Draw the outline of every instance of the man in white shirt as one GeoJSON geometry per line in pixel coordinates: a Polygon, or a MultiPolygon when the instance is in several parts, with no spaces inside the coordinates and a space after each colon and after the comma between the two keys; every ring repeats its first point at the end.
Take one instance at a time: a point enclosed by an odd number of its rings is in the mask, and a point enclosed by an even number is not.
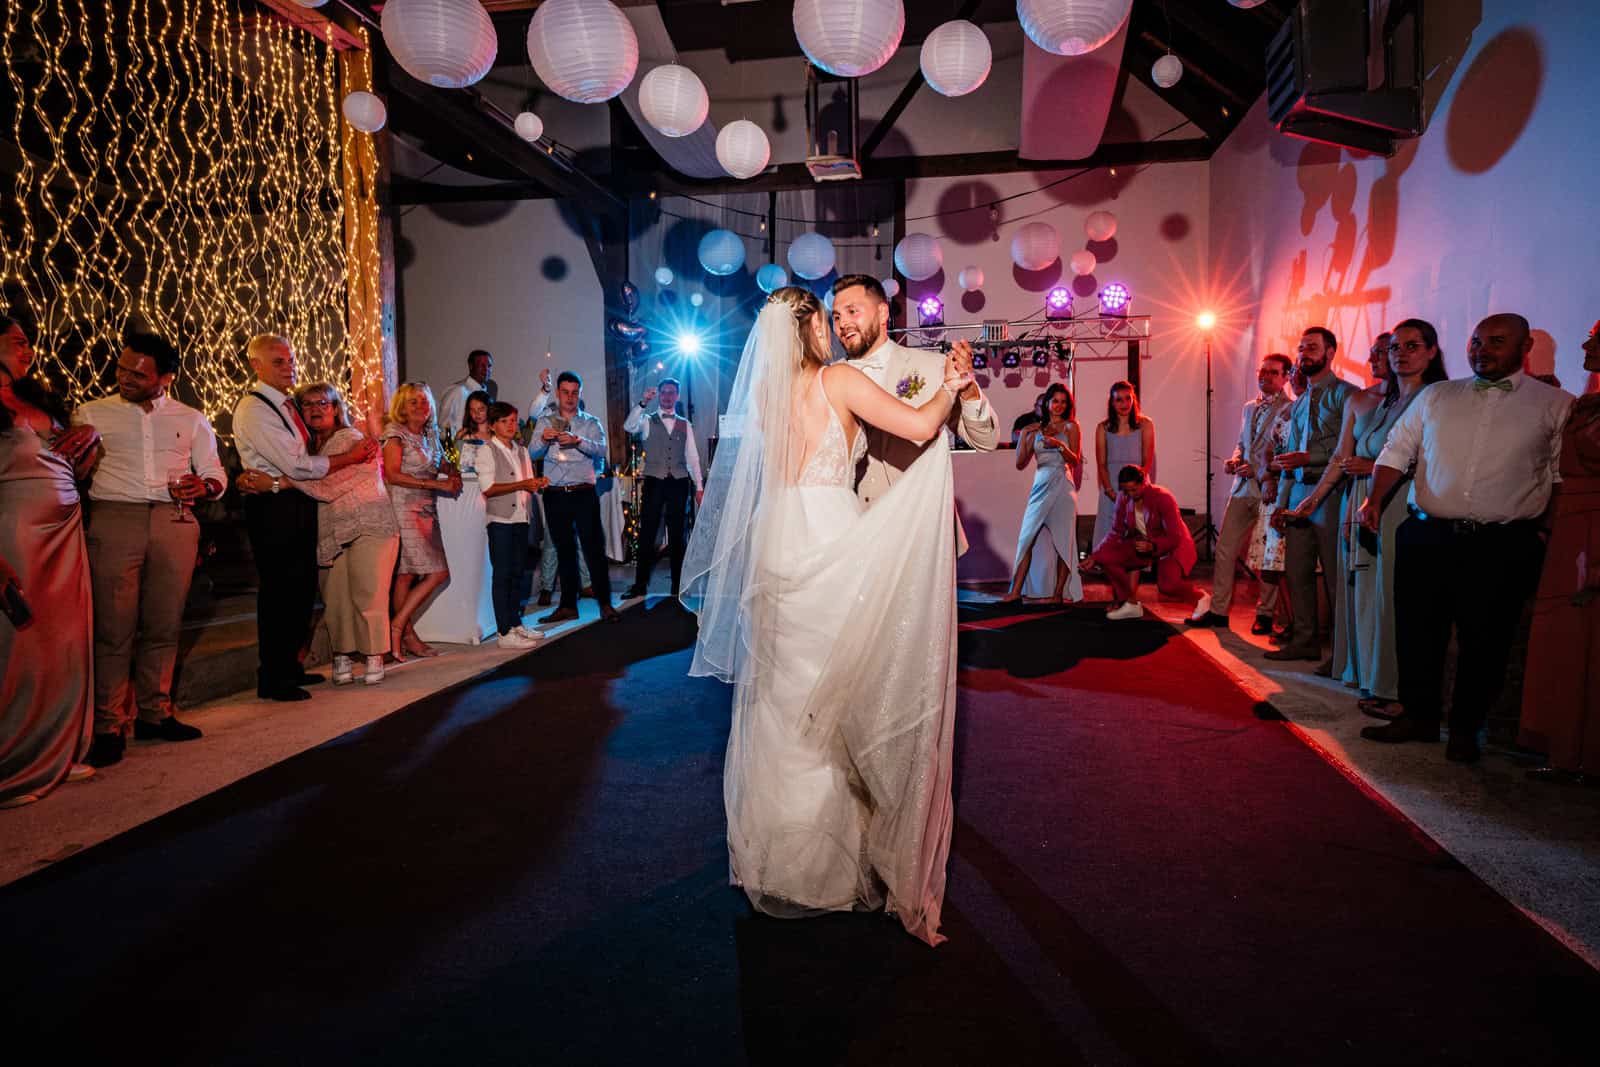
{"type": "Polygon", "coordinates": [[[467,355],[468,376],[440,391],[440,408],[438,419],[441,433],[448,431],[453,435],[459,435],[464,422],[467,400],[471,394],[480,390],[487,393],[492,401],[498,399],[498,384],[492,380],[493,357],[487,350],[475,349],[467,355]]]}
{"type": "Polygon", "coordinates": [[[247,531],[258,576],[257,620],[258,636],[258,697],[291,702],[310,698],[301,686],[323,681],[323,676],[304,672],[299,657],[306,643],[317,596],[316,502],[288,486],[288,479],[314,480],[354,463],[367,463],[377,452],[377,442],[369,437],[348,451],[330,458],[311,454],[310,434],[290,394],[296,381],[296,362],[290,341],[278,335],[262,334],[249,341],[246,354],[257,378],[239,399],[233,414],[233,436],[244,469],[263,471],[274,478],[271,491],[245,495],[243,502],[247,531]]]}
{"type": "Polygon", "coordinates": [[[117,361],[117,394],[80,405],[73,415],[73,424],[94,426],[102,442],[91,476],[86,544],[91,571],[94,613],[95,736],[87,761],[100,768],[121,761],[130,724],[130,691],[136,715],[130,726],[137,740],[185,741],[201,737],[201,730],[177,720],[171,694],[183,610],[195,568],[200,526],[185,509],[196,500],[218,498],[226,488],[226,475],[219,460],[215,435],[204,414],[166,395],[179,368],[179,353],[168,341],[151,334],[129,335],[117,361]]]}
{"type": "Polygon", "coordinates": [[[534,475],[530,455],[518,437],[518,412],[512,404],[497,401],[490,406],[489,415],[493,438],[480,454],[477,472],[479,488],[485,498],[488,544],[492,571],[491,590],[501,648],[532,648],[544,636],[542,632],[525,626],[522,621],[522,583],[529,549],[528,529],[533,510],[533,494],[547,483],[534,475]]]}
{"type": "Polygon", "coordinates": [[[1434,383],[1423,390],[1395,425],[1377,462],[1359,520],[1376,532],[1383,503],[1407,470],[1416,469],[1407,500],[1412,515],[1398,528],[1395,585],[1399,695],[1404,713],[1391,723],[1362,729],[1362,737],[1381,742],[1439,740],[1444,660],[1452,626],[1457,634],[1458,656],[1450,713],[1447,759],[1469,763],[1479,759],[1478,734],[1502,686],[1509,650],[1525,603],[1536,587],[1556,491],[1562,431],[1574,400],[1570,394],[1530,377],[1522,367],[1533,342],[1528,322],[1521,315],[1501,314],[1484,319],[1474,330],[1468,349],[1474,377],[1434,383]]]}
{"type": "Polygon", "coordinates": [[[658,532],[664,517],[666,523],[671,574],[671,595],[678,596],[685,549],[684,529],[691,488],[697,507],[703,496],[703,478],[692,425],[676,411],[680,383],[671,377],[662,379],[656,388],[648,388],[624,422],[624,431],[640,439],[645,452],[637,566],[634,584],[625,597],[644,597],[657,558],[658,532]],[[659,409],[653,413],[648,407],[659,394],[659,409]]]}

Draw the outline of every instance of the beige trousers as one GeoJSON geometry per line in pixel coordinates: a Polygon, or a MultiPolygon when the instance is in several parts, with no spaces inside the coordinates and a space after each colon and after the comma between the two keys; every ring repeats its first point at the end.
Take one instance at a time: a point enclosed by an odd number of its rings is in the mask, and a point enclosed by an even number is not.
{"type": "Polygon", "coordinates": [[[194,573],[200,528],[198,522],[176,522],[173,505],[92,501],[85,539],[89,557],[94,615],[95,733],[122,734],[131,726],[130,691],[140,719],[154,723],[173,713],[171,696],[183,610],[194,573]]]}
{"type": "Polygon", "coordinates": [[[347,545],[331,566],[318,568],[325,623],[328,627],[333,653],[379,655],[389,650],[389,597],[391,581],[399,551],[398,534],[381,537],[364,535],[347,545]]]}
{"type": "MultiPolygon", "coordinates": [[[[1240,553],[1248,544],[1259,515],[1261,500],[1255,497],[1231,497],[1227,504],[1215,547],[1211,612],[1228,615],[1233,597],[1236,565],[1240,553]]],[[[1261,581],[1256,615],[1270,618],[1275,614],[1279,592],[1279,585],[1261,581]]]]}

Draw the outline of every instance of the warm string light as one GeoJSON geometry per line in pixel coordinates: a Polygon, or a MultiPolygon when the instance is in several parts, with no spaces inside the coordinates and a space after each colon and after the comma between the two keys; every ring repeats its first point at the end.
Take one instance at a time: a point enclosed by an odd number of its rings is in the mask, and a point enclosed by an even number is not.
{"type": "MultiPolygon", "coordinates": [[[[214,419],[230,410],[251,376],[242,351],[250,335],[265,331],[288,335],[300,359],[302,380],[325,379],[346,386],[352,362],[371,358],[376,300],[366,306],[360,322],[346,320],[347,263],[359,263],[359,284],[377,292],[375,215],[347,231],[343,169],[352,144],[339,114],[339,60],[331,44],[258,11],[246,0],[60,0],[50,4],[6,4],[0,57],[17,109],[10,117],[12,140],[23,148],[0,246],[0,307],[32,320],[42,371],[75,402],[106,393],[122,336],[133,326],[155,330],[177,343],[184,360],[179,391],[214,419]],[[47,158],[28,153],[27,144],[49,145],[47,158]]],[[[358,134],[359,150],[372,153],[371,137],[358,134]]]]}

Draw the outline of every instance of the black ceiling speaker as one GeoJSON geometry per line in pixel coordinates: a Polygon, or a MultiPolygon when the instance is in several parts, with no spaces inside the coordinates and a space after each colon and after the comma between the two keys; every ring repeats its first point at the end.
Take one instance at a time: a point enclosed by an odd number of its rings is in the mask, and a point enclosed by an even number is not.
{"type": "Polygon", "coordinates": [[[1292,13],[1266,50],[1268,116],[1280,132],[1298,138],[1391,156],[1397,141],[1422,134],[1422,29],[1423,0],[1296,0],[1292,13]]]}

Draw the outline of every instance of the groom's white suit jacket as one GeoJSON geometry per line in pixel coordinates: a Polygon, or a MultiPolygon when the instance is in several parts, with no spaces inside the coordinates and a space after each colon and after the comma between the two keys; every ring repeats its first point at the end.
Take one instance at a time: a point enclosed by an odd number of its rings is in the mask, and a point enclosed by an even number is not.
{"type": "MultiPolygon", "coordinates": [[[[944,355],[936,350],[911,349],[887,340],[871,352],[850,364],[863,372],[879,386],[913,407],[920,407],[934,397],[944,381],[944,355]]],[[[868,425],[867,454],[858,473],[857,495],[869,508],[923,452],[927,445],[917,445],[868,425]]],[[[994,451],[997,439],[996,418],[985,396],[976,401],[958,401],[946,426],[978,451],[994,451]]],[[[967,550],[967,542],[957,516],[956,531],[959,555],[967,550]]]]}

